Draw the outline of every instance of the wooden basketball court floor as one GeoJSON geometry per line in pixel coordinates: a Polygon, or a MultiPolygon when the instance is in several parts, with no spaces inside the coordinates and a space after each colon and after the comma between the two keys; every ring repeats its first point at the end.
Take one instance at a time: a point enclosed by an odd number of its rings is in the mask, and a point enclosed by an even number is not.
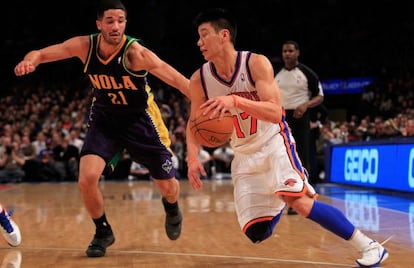
{"type": "MultiPolygon", "coordinates": [[[[23,239],[20,246],[13,248],[4,243],[0,243],[0,267],[63,267],[249,267],[323,268],[334,267],[356,267],[354,260],[360,256],[349,244],[323,229],[318,225],[297,215],[283,215],[272,237],[259,244],[253,244],[244,236],[239,228],[234,211],[231,182],[227,180],[206,181],[202,191],[193,191],[186,180],[182,180],[180,202],[184,218],[182,234],[178,240],[170,241],[164,233],[164,215],[158,191],[150,181],[102,181],[100,185],[105,197],[107,215],[116,237],[116,243],[108,248],[106,256],[101,258],[87,258],[84,252],[94,233],[94,226],[82,204],[76,182],[54,183],[25,183],[0,185],[0,200],[10,210],[14,211],[13,219],[20,225],[23,239]]],[[[391,254],[382,267],[397,268],[414,267],[414,198],[403,198],[379,195],[362,189],[345,189],[336,186],[318,187],[321,194],[320,200],[332,203],[344,212],[356,226],[380,241],[393,237],[386,245],[391,254]]]]}

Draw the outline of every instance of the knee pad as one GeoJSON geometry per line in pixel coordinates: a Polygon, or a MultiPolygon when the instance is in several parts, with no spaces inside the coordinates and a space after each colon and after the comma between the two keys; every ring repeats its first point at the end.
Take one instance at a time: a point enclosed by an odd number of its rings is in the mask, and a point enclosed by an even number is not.
{"type": "Polygon", "coordinates": [[[272,232],[273,232],[272,221],[267,220],[265,221],[257,222],[251,225],[246,229],[245,234],[253,243],[259,243],[264,240],[271,236],[272,232]]]}

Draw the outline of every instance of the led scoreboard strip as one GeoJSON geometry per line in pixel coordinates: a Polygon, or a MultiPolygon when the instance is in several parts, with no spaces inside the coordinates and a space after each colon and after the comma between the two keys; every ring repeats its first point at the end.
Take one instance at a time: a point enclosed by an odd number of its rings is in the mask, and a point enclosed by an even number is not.
{"type": "Polygon", "coordinates": [[[414,138],[409,138],[405,139],[378,140],[378,141],[341,144],[328,146],[325,152],[325,172],[327,176],[327,181],[344,184],[356,185],[409,192],[414,192],[414,138]]]}

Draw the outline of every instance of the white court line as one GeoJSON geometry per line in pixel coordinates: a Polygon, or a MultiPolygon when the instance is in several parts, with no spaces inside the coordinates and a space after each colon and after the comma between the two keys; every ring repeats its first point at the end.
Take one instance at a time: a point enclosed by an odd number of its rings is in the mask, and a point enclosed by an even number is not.
{"type": "MultiPolygon", "coordinates": [[[[208,254],[198,253],[191,253],[173,252],[153,251],[131,250],[123,250],[111,249],[109,250],[111,253],[134,254],[142,254],[163,255],[167,255],[193,257],[215,258],[228,259],[236,259],[252,261],[261,261],[281,263],[311,264],[314,265],[325,265],[329,267],[355,267],[355,265],[336,263],[324,262],[314,261],[310,261],[294,259],[287,259],[264,257],[247,256],[227,255],[208,254]]],[[[42,250],[65,251],[79,251],[84,252],[84,250],[77,249],[71,248],[60,248],[52,247],[54,248],[42,247],[19,247],[19,250],[42,250]]]]}

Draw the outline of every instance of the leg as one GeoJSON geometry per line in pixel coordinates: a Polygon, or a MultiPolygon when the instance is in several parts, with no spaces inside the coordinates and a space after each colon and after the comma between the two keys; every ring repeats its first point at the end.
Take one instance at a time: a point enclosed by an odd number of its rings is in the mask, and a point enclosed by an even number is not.
{"type": "Polygon", "coordinates": [[[113,235],[111,227],[107,221],[105,216],[103,196],[99,188],[99,182],[100,176],[105,166],[105,161],[97,155],[84,155],[80,161],[80,170],[78,183],[82,199],[85,206],[93,220],[96,226],[96,232],[94,238],[86,251],[87,257],[101,257],[105,255],[106,249],[109,246],[114,243],[115,239],[113,235]]]}
{"type": "Polygon", "coordinates": [[[178,205],[178,200],[180,191],[179,184],[178,180],[174,177],[166,180],[154,179],[155,183],[160,190],[162,195],[162,201],[164,208],[166,212],[166,217],[165,226],[167,235],[169,239],[174,240],[178,239],[181,233],[182,221],[182,215],[178,205]]]}
{"type": "MultiPolygon", "coordinates": [[[[272,182],[276,183],[277,174],[274,171],[275,166],[272,161],[271,154],[269,154],[270,160],[263,156],[263,150],[255,154],[251,154],[236,155],[232,162],[232,177],[234,196],[234,205],[239,225],[245,235],[254,243],[259,243],[270,237],[285,208],[286,204],[280,197],[275,194],[273,187],[268,187],[272,182]]],[[[280,147],[270,146],[266,149],[273,150],[280,147]]]]}
{"type": "Polygon", "coordinates": [[[276,225],[279,221],[282,214],[281,210],[280,213],[274,217],[273,218],[269,217],[267,217],[256,219],[247,224],[243,229],[244,232],[247,237],[254,243],[259,243],[265,240],[271,236],[276,225]]]}
{"type": "Polygon", "coordinates": [[[291,206],[301,215],[319,224],[327,230],[348,241],[360,252],[363,254],[362,258],[355,260],[360,267],[375,267],[384,261],[388,258],[388,252],[383,246],[374,240],[368,237],[356,228],[345,216],[340,210],[328,204],[317,201],[306,195],[301,197],[284,197],[287,203],[291,206]]]}
{"type": "Polygon", "coordinates": [[[95,219],[101,217],[104,213],[104,203],[102,194],[99,188],[99,182],[100,176],[105,166],[105,161],[97,155],[84,155],[80,160],[80,170],[78,183],[80,190],[80,192],[83,202],[91,217],[95,219]]]}
{"type": "MultiPolygon", "coordinates": [[[[286,214],[291,215],[296,215],[298,214],[293,207],[288,207],[288,213],[286,214]]],[[[303,166],[303,171],[307,179],[309,179],[309,174],[306,168],[304,167],[303,166]]],[[[309,185],[308,187],[310,187],[309,185]]]]}

